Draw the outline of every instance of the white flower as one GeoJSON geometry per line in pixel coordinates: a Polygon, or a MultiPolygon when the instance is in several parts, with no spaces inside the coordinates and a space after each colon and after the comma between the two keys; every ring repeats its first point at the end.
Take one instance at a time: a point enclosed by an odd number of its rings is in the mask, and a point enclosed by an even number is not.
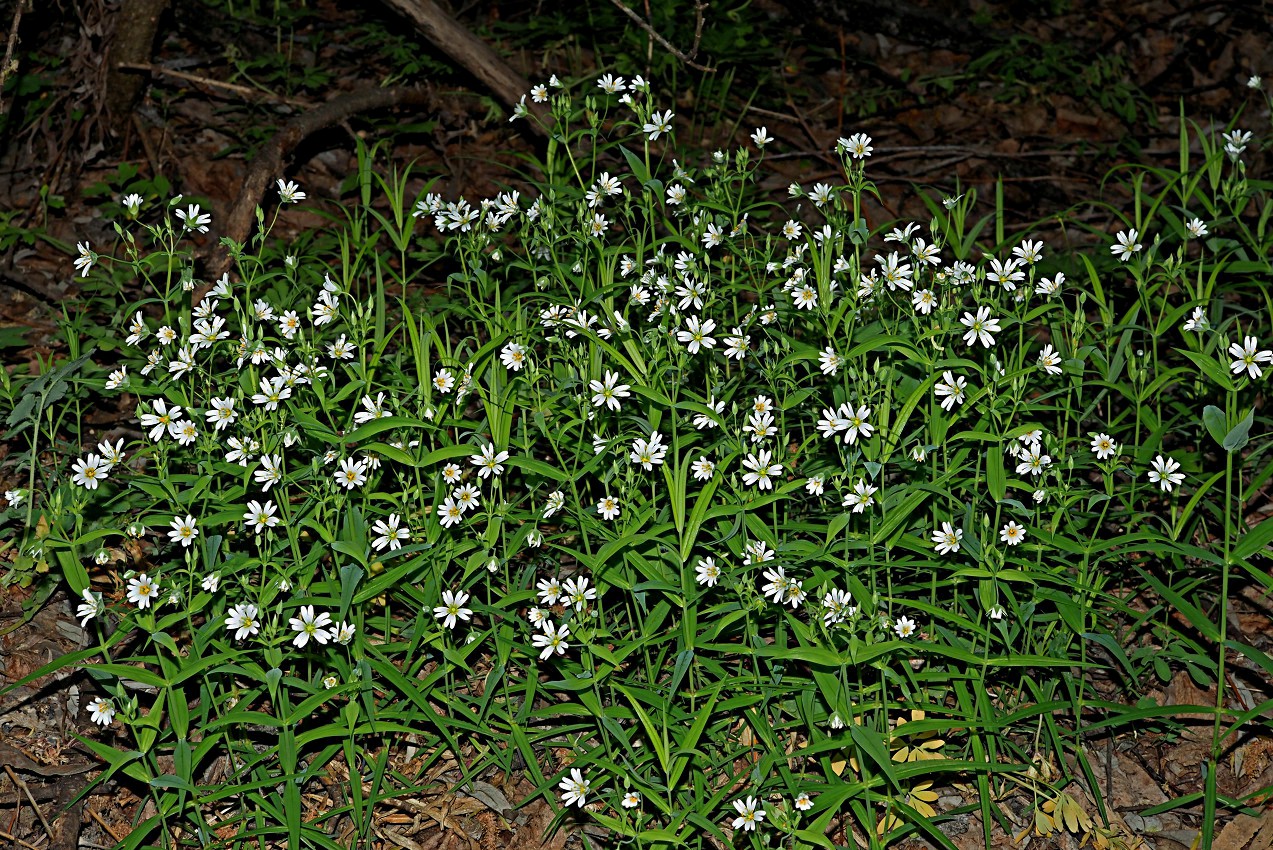
{"type": "Polygon", "coordinates": [[[849,592],[832,587],[825,595],[822,601],[822,606],[826,609],[823,616],[824,625],[828,627],[843,622],[857,613],[857,607],[852,604],[852,597],[849,592]]]}
{"type": "Polygon", "coordinates": [[[546,520],[550,518],[564,506],[565,497],[561,490],[550,493],[546,501],[542,516],[546,520]]]}
{"type": "Polygon", "coordinates": [[[972,346],[979,340],[985,348],[990,348],[994,343],[993,335],[1001,330],[998,320],[990,317],[990,308],[986,306],[980,306],[975,316],[970,312],[965,312],[960,321],[969,329],[962,337],[967,345],[972,346]]]}
{"type": "Polygon", "coordinates": [[[1049,343],[1041,350],[1038,359],[1039,365],[1047,374],[1061,374],[1062,370],[1061,366],[1062,358],[1055,351],[1051,343],[1049,343]]]}
{"type": "Polygon", "coordinates": [[[624,91],[626,88],[623,76],[616,77],[609,73],[605,73],[598,81],[598,87],[607,93],[612,94],[624,91]]]}
{"type": "Polygon", "coordinates": [[[852,492],[846,494],[842,501],[843,506],[852,508],[852,513],[862,513],[874,503],[874,495],[879,489],[870,485],[863,479],[859,479],[852,492]]]}
{"type": "Polygon", "coordinates": [[[195,519],[192,515],[188,515],[184,518],[177,516],[170,523],[171,529],[167,534],[173,543],[178,543],[185,548],[189,548],[199,534],[195,519]]]}
{"type": "Polygon", "coordinates": [[[410,535],[409,529],[399,527],[400,519],[399,514],[393,513],[385,520],[377,519],[373,525],[373,532],[379,536],[371,544],[377,551],[381,551],[387,546],[391,551],[401,548],[403,540],[409,539],[410,535]]]}
{"type": "MultiPolygon", "coordinates": [[[[695,415],[693,422],[694,426],[697,430],[710,429],[716,427],[717,423],[715,419],[703,413],[699,413],[695,415]]],[[[718,416],[723,414],[725,403],[723,400],[718,402],[713,398],[709,398],[706,406],[718,416]]]]}
{"type": "Polygon", "coordinates": [[[594,394],[591,399],[593,405],[597,407],[606,406],[615,411],[620,410],[620,400],[629,397],[629,385],[618,383],[620,377],[617,373],[606,370],[604,381],[594,380],[590,381],[590,388],[594,394]]]}
{"type": "Polygon", "coordinates": [[[1186,224],[1186,230],[1188,234],[1188,238],[1201,238],[1210,234],[1205,223],[1199,218],[1194,217],[1191,221],[1186,224]]]}
{"type": "Polygon", "coordinates": [[[1000,283],[1005,291],[1016,291],[1017,283],[1025,277],[1025,272],[1019,269],[1017,260],[1011,259],[1001,264],[997,258],[990,258],[991,270],[986,273],[986,279],[990,281],[1000,283]]]}
{"type": "Polygon", "coordinates": [[[621,806],[626,809],[634,808],[640,805],[642,797],[638,792],[631,790],[626,790],[621,799],[621,806]]]}
{"type": "Polygon", "coordinates": [[[1026,529],[1014,521],[1010,521],[1001,529],[1000,536],[1001,541],[1009,545],[1015,546],[1021,543],[1026,537],[1026,529]]]}
{"type": "Polygon", "coordinates": [[[384,407],[385,395],[382,391],[373,401],[370,395],[364,396],[361,401],[364,410],[355,413],[354,420],[356,424],[363,424],[390,416],[391,412],[384,407]]]}
{"type": "Polygon", "coordinates": [[[1210,325],[1202,306],[1196,306],[1183,326],[1183,331],[1201,333],[1210,329],[1210,325]]]}
{"type": "Polygon", "coordinates": [[[209,402],[210,408],[205,412],[205,417],[209,423],[213,424],[215,431],[221,431],[237,420],[237,414],[235,407],[235,399],[231,397],[211,398],[209,402]]]}
{"type": "Polygon", "coordinates": [[[271,379],[263,377],[259,381],[260,392],[253,395],[250,400],[256,405],[263,406],[265,411],[272,411],[277,410],[280,402],[291,397],[292,390],[283,376],[277,376],[271,379]]]}
{"type": "Polygon", "coordinates": [[[721,568],[717,565],[712,557],[708,557],[699,560],[695,567],[697,583],[709,587],[715,587],[722,573],[721,568]]]}
{"type": "Polygon", "coordinates": [[[797,795],[794,801],[795,808],[802,812],[810,810],[813,805],[812,797],[806,792],[802,792],[797,795]]]}
{"type": "Polygon", "coordinates": [[[280,335],[289,340],[293,339],[301,327],[300,320],[296,312],[288,310],[279,318],[279,329],[280,335]]]}
{"type": "Polygon", "coordinates": [[[255,604],[247,603],[234,604],[224,622],[228,630],[234,631],[234,640],[241,640],[259,633],[260,629],[259,610],[255,604]]]}
{"type": "Polygon", "coordinates": [[[309,605],[301,607],[299,617],[289,618],[290,627],[297,633],[293,641],[293,645],[298,648],[303,648],[311,639],[321,645],[326,645],[332,635],[328,628],[332,623],[330,614],[326,611],[316,614],[313,605],[309,605]]]}
{"type": "Polygon", "coordinates": [[[447,496],[439,507],[438,510],[439,521],[444,528],[448,528],[458,523],[462,520],[464,513],[464,508],[456,502],[453,496],[447,496]]]}
{"type": "Polygon", "coordinates": [[[701,348],[712,349],[717,341],[709,335],[716,327],[714,320],[691,317],[686,320],[686,329],[678,332],[677,337],[680,342],[687,344],[687,349],[690,354],[697,354],[701,348]]]}
{"type": "Polygon", "coordinates": [[[278,454],[268,455],[261,456],[261,467],[253,472],[253,477],[255,482],[262,485],[264,491],[268,492],[273,485],[281,482],[283,477],[282,456],[278,454]]]}
{"type": "Polygon", "coordinates": [[[435,618],[443,621],[443,626],[447,629],[453,630],[457,624],[457,620],[470,621],[473,613],[471,609],[464,607],[465,603],[470,599],[470,595],[462,590],[456,591],[444,590],[441,597],[442,605],[436,606],[433,610],[435,618]]]}
{"type": "Polygon", "coordinates": [[[207,225],[211,222],[211,216],[205,213],[201,214],[199,205],[192,204],[185,210],[177,209],[175,215],[182,221],[184,230],[188,231],[193,230],[203,233],[207,233],[208,229],[207,225]]]}
{"type": "Polygon", "coordinates": [[[280,197],[280,201],[285,204],[296,203],[306,199],[306,193],[300,190],[298,184],[292,181],[286,181],[282,178],[278,178],[276,182],[280,197]]]}
{"type": "Polygon", "coordinates": [[[357,625],[342,621],[335,627],[334,634],[334,640],[341,645],[347,645],[353,638],[356,633],[357,625]]]}
{"type": "Polygon", "coordinates": [[[348,490],[352,490],[365,484],[367,479],[366,473],[368,464],[364,461],[347,458],[340,462],[340,467],[334,475],[334,481],[339,486],[343,486],[348,490]]]}
{"type": "Polygon", "coordinates": [[[675,115],[670,109],[661,114],[657,110],[652,113],[650,121],[644,124],[642,131],[647,134],[650,141],[656,141],[662,133],[671,133],[671,120],[675,115]]]}
{"type": "Polygon", "coordinates": [[[249,528],[257,535],[267,528],[272,528],[280,522],[280,518],[275,515],[276,507],[273,502],[268,500],[263,503],[253,500],[248,503],[247,510],[243,517],[249,528]]]}
{"type": "Polygon", "coordinates": [[[1229,354],[1235,358],[1230,365],[1231,370],[1235,376],[1246,370],[1252,380],[1259,378],[1263,374],[1259,364],[1273,362],[1273,351],[1266,350],[1258,351],[1258,339],[1253,336],[1245,336],[1243,344],[1234,343],[1229,346],[1229,354]]]}
{"type": "Polygon", "coordinates": [[[106,390],[116,390],[128,382],[127,368],[126,365],[110,373],[104,385],[106,390]]]}
{"type": "Polygon", "coordinates": [[[151,580],[147,574],[144,573],[129,580],[127,594],[128,601],[134,604],[140,609],[144,610],[150,606],[153,600],[159,596],[160,588],[158,581],[151,580]]]}
{"type": "Polygon", "coordinates": [[[1012,253],[1022,261],[1032,265],[1042,259],[1042,253],[1043,245],[1041,241],[1024,240],[1020,245],[1013,248],[1012,253]]]}
{"type": "Polygon", "coordinates": [[[194,421],[187,419],[182,419],[172,423],[169,427],[169,433],[180,445],[185,446],[192,444],[198,435],[198,426],[194,421]]]}
{"type": "Polygon", "coordinates": [[[1180,468],[1180,464],[1172,458],[1158,455],[1152,463],[1152,467],[1148,474],[1148,478],[1151,483],[1158,483],[1164,492],[1171,492],[1174,486],[1181,484],[1185,478],[1184,474],[1176,471],[1180,468]]]}
{"type": "Polygon", "coordinates": [[[1041,476],[1051,464],[1050,456],[1042,453],[1042,446],[1038,443],[1033,443],[1027,447],[1016,468],[1016,472],[1021,475],[1028,474],[1035,476],[1041,476]]]}
{"type": "Polygon", "coordinates": [[[72,482],[89,490],[96,490],[100,482],[106,479],[111,467],[110,463],[105,463],[97,453],[91,453],[84,458],[78,459],[72,464],[73,475],[72,482]]]}
{"type": "Polygon", "coordinates": [[[1053,296],[1059,293],[1065,281],[1065,276],[1063,272],[1057,272],[1055,276],[1050,279],[1046,277],[1040,278],[1035,288],[1035,293],[1047,297],[1053,296]]]}
{"type": "Polygon", "coordinates": [[[562,803],[567,806],[574,804],[582,808],[585,804],[586,796],[592,790],[590,780],[585,779],[581,771],[577,768],[572,768],[569,776],[561,780],[559,787],[562,792],[562,803]]]}
{"type": "Polygon", "coordinates": [[[559,627],[550,621],[544,621],[541,625],[542,633],[534,635],[532,639],[532,645],[541,651],[539,655],[540,660],[546,660],[553,655],[563,655],[570,646],[566,640],[570,635],[569,625],[563,624],[559,627]]]}
{"type": "Polygon", "coordinates": [[[153,441],[159,441],[168,431],[169,426],[182,416],[182,408],[178,406],[168,407],[163,399],[155,399],[152,403],[152,413],[141,414],[140,423],[143,428],[149,428],[148,436],[153,441]]]}
{"type": "Polygon", "coordinates": [[[555,605],[563,595],[563,590],[559,581],[555,578],[540,579],[536,586],[538,599],[543,604],[548,606],[555,605]]]}
{"type": "Polygon", "coordinates": [[[761,126],[750,135],[753,142],[757,147],[763,149],[769,143],[775,140],[768,134],[767,127],[761,126]]]}
{"type": "Polygon", "coordinates": [[[1106,460],[1115,455],[1118,449],[1118,445],[1114,443],[1109,435],[1102,433],[1098,433],[1093,435],[1091,443],[1091,448],[1099,460],[1106,460]]]}
{"type": "Polygon", "coordinates": [[[844,421],[845,443],[854,444],[859,436],[865,440],[871,436],[875,426],[866,421],[871,414],[871,409],[863,405],[855,410],[852,405],[845,403],[839,409],[840,419],[844,421]]]}
{"type": "Polygon", "coordinates": [[[846,139],[842,138],[838,140],[837,150],[848,153],[856,160],[861,160],[870,156],[873,150],[871,137],[863,133],[857,133],[846,139]]]}
{"type": "Polygon", "coordinates": [[[820,352],[819,358],[820,370],[825,375],[832,376],[836,375],[838,368],[843,364],[843,360],[831,346],[820,352]]]}
{"type": "Polygon", "coordinates": [[[596,588],[589,588],[589,579],[584,576],[578,576],[566,580],[562,587],[562,601],[568,603],[577,611],[582,611],[587,607],[587,603],[596,599],[596,588]]]}
{"type": "Polygon", "coordinates": [[[506,451],[497,452],[493,443],[487,443],[482,449],[481,454],[469,456],[470,462],[479,469],[477,473],[480,478],[485,479],[492,476],[499,477],[503,471],[503,463],[508,460],[510,454],[506,451]]]}
{"type": "Polygon", "coordinates": [[[825,476],[821,475],[816,475],[808,478],[805,484],[805,489],[808,494],[816,496],[822,496],[825,488],[825,476]]]}
{"type": "Polygon", "coordinates": [[[934,532],[931,539],[936,546],[937,552],[942,555],[959,552],[963,534],[963,529],[955,529],[950,522],[943,522],[940,530],[934,532]]]}
{"type": "Polygon", "coordinates": [[[515,342],[510,342],[505,345],[501,351],[501,361],[505,367],[511,371],[515,372],[519,371],[526,364],[526,351],[525,347],[515,342]]]}
{"type": "Polygon", "coordinates": [[[1143,246],[1138,241],[1139,235],[1137,229],[1130,229],[1116,235],[1116,244],[1112,245],[1110,250],[1119,260],[1126,262],[1137,252],[1141,250],[1143,246]]]}
{"type": "Polygon", "coordinates": [[[745,469],[749,470],[743,477],[744,483],[748,485],[754,485],[762,490],[773,488],[771,477],[780,474],[783,468],[781,463],[772,463],[772,453],[768,450],[761,449],[757,454],[748,454],[742,464],[745,469]]]}
{"type": "Polygon", "coordinates": [[[700,458],[691,465],[695,480],[706,481],[711,479],[715,469],[715,463],[705,456],[700,456],[700,458]]]}
{"type": "Polygon", "coordinates": [[[80,620],[81,628],[86,628],[89,621],[105,612],[105,606],[102,595],[98,593],[94,593],[86,587],[82,593],[82,602],[78,604],[75,616],[80,620]]]}
{"type": "Polygon", "coordinates": [[[789,595],[793,581],[785,575],[784,567],[778,566],[764,571],[763,576],[768,582],[761,588],[763,595],[777,604],[782,604],[789,595]]]}
{"type": "Polygon", "coordinates": [[[910,637],[916,630],[916,622],[905,616],[897,618],[893,626],[893,630],[899,638],[904,639],[910,637]]]}
{"type": "Polygon", "coordinates": [[[116,712],[116,709],[111,701],[102,697],[97,697],[87,705],[90,715],[91,721],[104,727],[110,725],[116,712]]]}
{"type": "Polygon", "coordinates": [[[962,404],[965,398],[966,379],[962,376],[955,377],[950,370],[946,370],[943,374],[943,380],[934,385],[934,394],[941,400],[940,404],[943,410],[949,411],[956,405],[962,404]]]}
{"type": "Polygon", "coordinates": [[[733,805],[739,816],[732,821],[732,826],[734,830],[755,831],[759,823],[764,820],[766,813],[755,796],[748,796],[746,800],[740,799],[733,801],[733,805]]]}
{"type": "Polygon", "coordinates": [[[614,520],[620,514],[620,503],[615,497],[607,496],[598,501],[596,508],[599,514],[606,520],[614,520]]]}

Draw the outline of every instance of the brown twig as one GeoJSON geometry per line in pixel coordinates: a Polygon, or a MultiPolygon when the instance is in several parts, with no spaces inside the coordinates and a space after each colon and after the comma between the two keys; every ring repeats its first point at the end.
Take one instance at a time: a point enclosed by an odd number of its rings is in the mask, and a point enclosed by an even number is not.
{"type": "Polygon", "coordinates": [[[696,0],[695,5],[696,19],[696,28],[694,40],[691,50],[687,53],[678,49],[659,33],[635,11],[626,5],[620,0],[610,0],[617,8],[623,12],[653,39],[688,66],[706,73],[715,73],[717,68],[699,64],[693,59],[697,54],[701,39],[704,22],[704,12],[708,5],[704,0],[696,0]]]}
{"type": "Polygon", "coordinates": [[[142,71],[182,80],[197,85],[222,90],[246,97],[260,97],[275,102],[303,108],[313,107],[311,103],[282,96],[260,89],[241,85],[167,68],[160,65],[144,63],[119,63],[118,68],[142,71]]]}
{"type": "Polygon", "coordinates": [[[52,828],[45,817],[39,805],[32,794],[25,781],[20,779],[9,765],[5,764],[3,769],[15,786],[23,792],[35,811],[36,816],[45,830],[48,837],[52,840],[53,834],[52,828]]]}
{"type": "Polygon", "coordinates": [[[28,850],[43,850],[39,846],[26,842],[12,834],[4,831],[0,831],[0,839],[15,843],[19,846],[28,850]]]}
{"type": "Polygon", "coordinates": [[[17,67],[17,63],[13,57],[18,41],[20,23],[28,0],[20,0],[16,5],[7,42],[3,63],[0,67],[0,116],[7,114],[7,108],[3,96],[3,91],[9,77],[17,67]]]}
{"type": "Polygon", "coordinates": [[[124,836],[119,835],[97,812],[90,808],[87,809],[89,814],[98,824],[105,831],[117,842],[123,842],[124,836]]]}

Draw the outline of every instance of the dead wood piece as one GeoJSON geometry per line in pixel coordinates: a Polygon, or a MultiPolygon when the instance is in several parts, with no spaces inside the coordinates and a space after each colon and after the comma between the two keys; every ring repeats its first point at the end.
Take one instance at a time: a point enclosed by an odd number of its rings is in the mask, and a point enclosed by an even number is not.
{"type": "Polygon", "coordinates": [[[21,20],[30,0],[20,0],[15,6],[14,14],[6,44],[5,54],[0,69],[0,115],[7,114],[7,105],[3,96],[3,91],[9,77],[18,68],[18,62],[14,58],[14,53],[19,40],[19,32],[21,20]]]}
{"type": "MultiPolygon", "coordinates": [[[[426,103],[427,95],[424,89],[405,87],[364,89],[341,95],[288,121],[263,148],[251,163],[236,202],[226,217],[221,231],[223,236],[239,244],[247,243],[255,217],[255,212],[271,182],[283,176],[284,161],[299,144],[316,131],[340,122],[356,114],[400,106],[419,106],[426,103]]],[[[208,265],[208,279],[215,280],[228,270],[232,260],[229,250],[220,249],[208,265]]],[[[195,295],[196,304],[212,285],[206,282],[195,295]]]]}
{"type": "MultiPolygon", "coordinates": [[[[530,83],[514,70],[486,43],[463,27],[432,0],[384,0],[385,4],[407,18],[426,39],[484,85],[504,103],[511,107],[519,103],[529,91],[530,83]]],[[[528,125],[539,130],[533,121],[528,125]]]]}
{"type": "Polygon", "coordinates": [[[116,136],[122,136],[132,118],[132,109],[141,92],[145,78],[123,66],[148,62],[160,18],[168,4],[168,0],[131,0],[121,4],[115,16],[112,41],[109,49],[111,62],[107,76],[104,103],[116,136]]]}
{"type": "Polygon", "coordinates": [[[13,768],[18,771],[43,777],[77,775],[92,769],[97,766],[91,763],[64,765],[44,765],[37,762],[21,751],[6,744],[0,743],[0,765],[13,768]]]}

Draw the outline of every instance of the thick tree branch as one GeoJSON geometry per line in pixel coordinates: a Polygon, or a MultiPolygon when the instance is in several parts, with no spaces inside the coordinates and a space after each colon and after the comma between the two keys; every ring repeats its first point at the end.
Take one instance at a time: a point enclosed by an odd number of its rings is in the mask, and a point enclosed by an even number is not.
{"type": "MultiPolygon", "coordinates": [[[[519,104],[530,89],[530,83],[513,69],[486,43],[463,27],[432,0],[384,0],[385,4],[407,18],[425,38],[483,84],[505,104],[511,108],[519,104]]],[[[533,121],[526,124],[537,134],[543,134],[543,128],[533,121]]]]}
{"type": "MultiPolygon", "coordinates": [[[[360,113],[395,107],[424,105],[427,101],[425,89],[400,87],[364,89],[344,94],[297,116],[282,126],[272,139],[261,149],[251,163],[237,199],[220,229],[223,236],[241,244],[246,243],[250,237],[256,211],[271,183],[283,175],[286,159],[309,135],[360,113]]],[[[231,256],[225,249],[217,247],[208,267],[208,277],[214,280],[230,268],[231,256]]],[[[196,301],[211,285],[207,284],[196,296],[196,301]]]]}

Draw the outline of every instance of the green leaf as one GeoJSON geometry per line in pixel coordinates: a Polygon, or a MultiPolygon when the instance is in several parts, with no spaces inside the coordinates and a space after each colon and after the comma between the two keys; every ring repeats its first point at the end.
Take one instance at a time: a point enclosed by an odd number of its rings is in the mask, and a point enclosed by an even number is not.
{"type": "Polygon", "coordinates": [[[862,725],[855,724],[850,727],[851,736],[861,752],[877,765],[893,787],[901,789],[894,770],[894,766],[882,737],[876,730],[862,725]]]}
{"type": "Polygon", "coordinates": [[[1248,559],[1262,552],[1273,540],[1273,517],[1268,517],[1241,536],[1230,554],[1233,560],[1248,559]]]}
{"type": "Polygon", "coordinates": [[[1208,431],[1217,444],[1223,444],[1228,430],[1227,420],[1224,411],[1213,405],[1207,405],[1203,411],[1203,421],[1208,431]]]}
{"type": "Polygon", "coordinates": [[[991,497],[998,503],[1006,497],[1006,474],[1004,464],[1002,447],[993,445],[986,450],[986,464],[987,484],[991,497]]]}
{"type": "Polygon", "coordinates": [[[1220,364],[1212,357],[1200,352],[1196,352],[1185,349],[1175,349],[1176,352],[1185,356],[1201,369],[1204,375],[1219,386],[1223,390],[1229,392],[1235,389],[1229,375],[1220,364]]]}
{"type": "Polygon", "coordinates": [[[650,181],[651,177],[650,173],[643,160],[627,147],[621,145],[620,149],[633,173],[643,186],[650,181]]]}
{"type": "Polygon", "coordinates": [[[1250,409],[1246,416],[1230,429],[1221,442],[1222,448],[1229,452],[1237,451],[1246,446],[1249,440],[1249,433],[1253,423],[1254,409],[1250,409]]]}

